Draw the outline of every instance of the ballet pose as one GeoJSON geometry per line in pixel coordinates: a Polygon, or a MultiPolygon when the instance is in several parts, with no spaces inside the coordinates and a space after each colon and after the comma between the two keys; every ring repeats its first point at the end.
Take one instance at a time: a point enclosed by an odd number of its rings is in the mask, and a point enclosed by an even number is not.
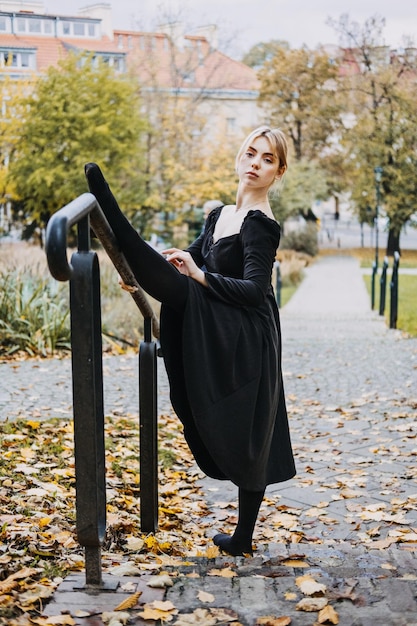
{"type": "Polygon", "coordinates": [[[285,174],[287,166],[287,143],[282,131],[262,126],[247,136],[236,156],[236,169],[238,177],[236,204],[217,207],[211,211],[201,234],[186,250],[171,248],[160,254],[144,241],[121,212],[99,168],[94,164],[85,165],[91,191],[96,197],[138,282],[147,293],[161,302],[160,340],[169,381],[171,402],[184,427],[184,436],[201,470],[212,478],[232,481],[238,488],[239,514],[237,525],[232,535],[217,533],[212,540],[223,551],[234,556],[253,554],[252,537],[266,485],[288,480],[296,474],[290,438],[281,369],[281,337],[279,315],[271,284],[271,273],[280,237],[280,227],[273,215],[268,198],[270,187],[285,174]]]}

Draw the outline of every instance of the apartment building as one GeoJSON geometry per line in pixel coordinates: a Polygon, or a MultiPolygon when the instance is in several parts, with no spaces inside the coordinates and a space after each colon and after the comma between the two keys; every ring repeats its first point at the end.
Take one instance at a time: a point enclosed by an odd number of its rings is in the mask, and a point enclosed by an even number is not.
{"type": "Polygon", "coordinates": [[[260,123],[260,111],[257,104],[258,80],[253,69],[227,56],[217,49],[216,27],[208,26],[190,34],[184,33],[181,24],[170,24],[161,26],[157,33],[113,30],[112,8],[110,3],[96,3],[83,8],[75,15],[57,15],[46,12],[44,4],[41,0],[14,1],[10,0],[0,0],[0,76],[6,74],[16,79],[37,76],[72,52],[89,52],[93,62],[100,59],[122,73],[132,72],[142,89],[157,91],[163,97],[173,96],[190,100],[198,107],[199,115],[206,119],[205,133],[212,134],[220,131],[239,137],[248,129],[260,123]]]}

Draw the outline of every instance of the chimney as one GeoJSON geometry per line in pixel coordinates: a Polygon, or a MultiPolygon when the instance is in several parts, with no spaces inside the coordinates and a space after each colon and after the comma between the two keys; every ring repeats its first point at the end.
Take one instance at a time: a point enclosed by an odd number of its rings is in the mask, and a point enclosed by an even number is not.
{"type": "Polygon", "coordinates": [[[171,40],[175,47],[180,48],[184,48],[184,28],[182,22],[172,22],[164,24],[158,25],[158,31],[167,35],[171,40]]]}
{"type": "Polygon", "coordinates": [[[89,5],[79,9],[78,14],[83,17],[89,17],[101,20],[101,26],[102,34],[108,36],[110,40],[114,39],[112,19],[112,13],[111,4],[106,2],[102,2],[89,5]]]}
{"type": "Polygon", "coordinates": [[[204,37],[209,43],[211,49],[218,49],[218,29],[217,25],[211,24],[213,25],[208,25],[199,27],[193,30],[192,34],[199,37],[204,37]]]}

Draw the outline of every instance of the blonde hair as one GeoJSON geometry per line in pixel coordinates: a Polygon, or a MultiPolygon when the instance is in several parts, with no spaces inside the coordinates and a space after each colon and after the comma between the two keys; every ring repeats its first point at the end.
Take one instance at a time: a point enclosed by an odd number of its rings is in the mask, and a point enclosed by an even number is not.
{"type": "Polygon", "coordinates": [[[282,130],[278,128],[272,129],[265,125],[263,125],[255,129],[246,137],[239,150],[236,157],[236,169],[243,154],[254,139],[263,136],[269,141],[272,150],[279,163],[278,168],[279,177],[283,175],[287,169],[287,162],[288,146],[286,138],[282,130]]]}

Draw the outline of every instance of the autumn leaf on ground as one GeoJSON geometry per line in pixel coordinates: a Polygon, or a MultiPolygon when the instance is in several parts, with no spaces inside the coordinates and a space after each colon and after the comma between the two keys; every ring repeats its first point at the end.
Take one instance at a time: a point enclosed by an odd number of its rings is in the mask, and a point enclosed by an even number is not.
{"type": "Polygon", "coordinates": [[[200,601],[206,603],[210,603],[214,601],[215,600],[215,596],[210,593],[206,592],[202,590],[199,590],[197,596],[200,601]]]}
{"type": "Polygon", "coordinates": [[[155,601],[144,605],[142,612],[137,615],[142,618],[146,620],[151,620],[172,621],[174,615],[178,614],[178,611],[171,601],[155,601]]]}
{"type": "Polygon", "coordinates": [[[328,604],[328,600],[325,598],[304,598],[298,602],[296,606],[296,610],[310,612],[319,611],[322,609],[328,604]]]}
{"type": "Polygon", "coordinates": [[[310,596],[318,594],[323,594],[326,589],[326,585],[318,582],[314,580],[309,574],[302,576],[296,578],[296,584],[304,594],[310,596]]]}
{"type": "Polygon", "coordinates": [[[197,608],[193,613],[182,614],[178,616],[173,625],[174,626],[214,626],[218,624],[218,620],[210,613],[208,609],[197,608]]]}
{"type": "Polygon", "coordinates": [[[282,564],[288,567],[299,568],[306,568],[310,567],[308,563],[305,561],[294,559],[287,559],[282,562],[282,564]]]}
{"type": "Polygon", "coordinates": [[[290,617],[286,616],[277,617],[271,616],[266,616],[262,617],[258,617],[255,623],[255,626],[289,626],[292,621],[290,617]]]}
{"type": "Polygon", "coordinates": [[[327,605],[319,612],[318,617],[318,624],[324,624],[329,623],[335,625],[339,623],[339,618],[337,613],[331,605],[327,605]]]}
{"type": "Polygon", "coordinates": [[[126,613],[120,612],[104,612],[101,614],[101,618],[104,624],[108,626],[124,626],[129,620],[131,616],[129,613],[125,612],[126,613]]]}
{"type": "Polygon", "coordinates": [[[218,576],[226,578],[230,578],[238,576],[237,575],[237,573],[229,568],[225,568],[221,569],[213,569],[208,572],[208,575],[213,576],[218,576]]]}
{"type": "Polygon", "coordinates": [[[171,577],[167,574],[163,573],[165,574],[161,574],[154,576],[152,576],[147,583],[147,587],[148,586],[152,588],[163,588],[172,587],[173,585],[173,581],[171,577]]]}
{"type": "Polygon", "coordinates": [[[114,576],[131,576],[140,575],[141,571],[139,567],[132,562],[128,561],[120,565],[114,567],[108,572],[114,576]]]}
{"type": "Polygon", "coordinates": [[[137,592],[133,594],[129,597],[124,600],[116,607],[115,607],[114,611],[121,611],[135,607],[142,593],[141,591],[137,591],[137,592]]]}
{"type": "Polygon", "coordinates": [[[54,616],[49,616],[46,618],[31,618],[30,623],[39,626],[75,626],[76,622],[74,620],[71,615],[62,614],[54,616]]]}
{"type": "Polygon", "coordinates": [[[210,546],[204,551],[197,551],[197,556],[205,557],[209,559],[213,559],[220,555],[220,551],[218,547],[213,545],[214,546],[210,546]]]}

